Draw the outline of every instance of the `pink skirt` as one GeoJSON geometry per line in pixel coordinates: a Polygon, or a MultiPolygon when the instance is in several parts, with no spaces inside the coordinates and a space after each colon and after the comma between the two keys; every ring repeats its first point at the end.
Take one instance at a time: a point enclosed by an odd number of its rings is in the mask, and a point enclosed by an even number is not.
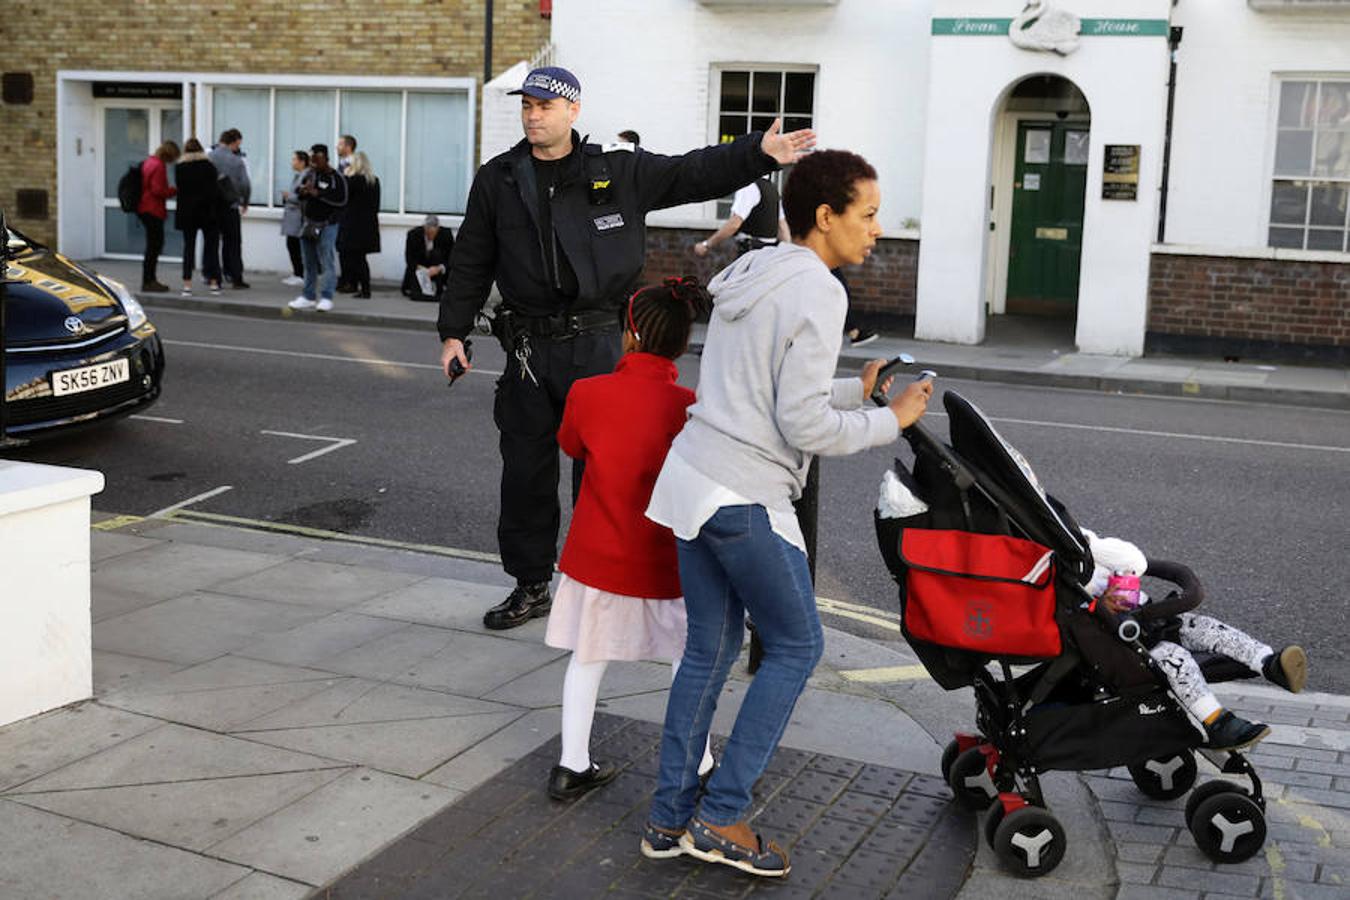
{"type": "Polygon", "coordinates": [[[563,574],[554,596],[546,633],[546,644],[556,648],[572,650],[582,664],[598,661],[678,660],[683,654],[686,638],[686,615],[684,599],[644,599],[607,592],[586,585],[563,574]]]}

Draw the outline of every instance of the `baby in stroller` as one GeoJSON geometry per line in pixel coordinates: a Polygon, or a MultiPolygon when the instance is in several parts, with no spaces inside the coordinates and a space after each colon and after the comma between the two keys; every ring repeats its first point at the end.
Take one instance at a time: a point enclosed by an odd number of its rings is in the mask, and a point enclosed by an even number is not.
{"type": "MultiPolygon", "coordinates": [[[[1187,612],[1145,628],[1143,639],[1153,659],[1158,663],[1178,697],[1205,729],[1209,750],[1235,750],[1251,746],[1270,734],[1267,724],[1246,720],[1223,708],[1209,686],[1191,651],[1218,654],[1233,660],[1291,693],[1300,693],[1307,681],[1307,658],[1304,650],[1295,644],[1284,647],[1279,652],[1246,633],[1209,616],[1187,612]]],[[[1096,566],[1086,590],[1117,615],[1129,615],[1150,600],[1145,592],[1123,590],[1111,576],[1140,576],[1147,570],[1147,560],[1140,548],[1120,538],[1101,538],[1089,529],[1082,529],[1096,566]]]]}

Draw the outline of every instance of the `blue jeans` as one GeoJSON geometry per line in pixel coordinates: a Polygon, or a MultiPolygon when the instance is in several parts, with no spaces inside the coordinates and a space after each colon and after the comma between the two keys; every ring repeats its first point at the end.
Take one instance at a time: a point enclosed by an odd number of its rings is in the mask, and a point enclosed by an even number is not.
{"type": "Polygon", "coordinates": [[[300,240],[304,274],[303,296],[311,300],[317,299],[315,293],[317,281],[321,297],[330,300],[334,298],[337,279],[336,247],[339,225],[335,223],[323,226],[318,241],[300,240]]]}
{"type": "Polygon", "coordinates": [[[671,830],[682,829],[693,815],[699,781],[697,770],[720,693],[742,646],[747,611],[765,647],[764,659],[747,692],[722,758],[709,783],[698,816],[709,825],[730,825],[743,820],[752,802],[752,789],[766,767],[788,723],[796,702],[824,649],[823,635],[805,554],[773,532],[763,505],[721,507],[705,524],[694,541],[678,540],[678,559],[688,618],[688,636],[684,655],[670,691],[662,740],[659,776],[650,816],[652,824],[671,830]]]}

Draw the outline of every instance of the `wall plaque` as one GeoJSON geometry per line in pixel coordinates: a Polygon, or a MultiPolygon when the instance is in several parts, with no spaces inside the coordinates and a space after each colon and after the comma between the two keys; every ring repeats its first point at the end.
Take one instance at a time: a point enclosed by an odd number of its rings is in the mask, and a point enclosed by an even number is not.
{"type": "Polygon", "coordinates": [[[1140,145],[1104,145],[1102,198],[1106,200],[1137,200],[1139,177],[1140,145]]]}

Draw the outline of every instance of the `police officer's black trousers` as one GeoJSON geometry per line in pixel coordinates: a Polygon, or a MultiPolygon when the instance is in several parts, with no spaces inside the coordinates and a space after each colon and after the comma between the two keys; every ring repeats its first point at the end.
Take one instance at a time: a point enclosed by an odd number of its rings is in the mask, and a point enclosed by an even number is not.
{"type": "MultiPolygon", "coordinates": [[[[559,501],[560,453],[556,438],[568,390],[577,379],[612,372],[622,352],[618,326],[585,332],[563,339],[530,337],[529,367],[538,383],[533,382],[513,353],[508,355],[505,373],[497,384],[493,415],[499,431],[502,462],[501,500],[498,529],[499,550],[505,571],[522,584],[548,582],[552,577],[561,517],[559,501]]],[[[582,466],[574,463],[572,493],[574,504],[579,490],[582,466]]]]}

